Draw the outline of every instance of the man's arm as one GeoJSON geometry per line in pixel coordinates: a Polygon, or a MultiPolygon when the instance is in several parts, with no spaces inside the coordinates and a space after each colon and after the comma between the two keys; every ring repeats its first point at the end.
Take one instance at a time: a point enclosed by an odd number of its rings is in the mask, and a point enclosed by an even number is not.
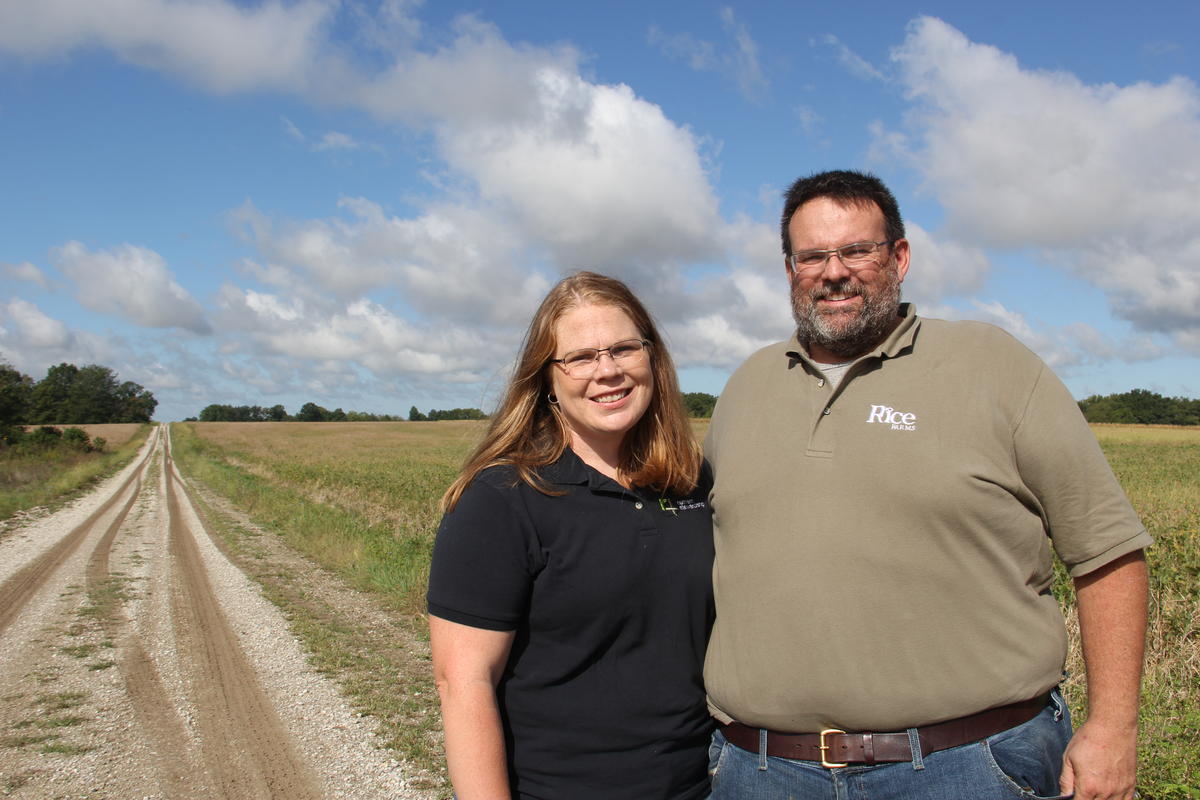
{"type": "Polygon", "coordinates": [[[1076,732],[1066,749],[1060,785],[1063,794],[1074,792],[1075,800],[1130,800],[1134,795],[1136,772],[1136,746],[1139,698],[1147,615],[1148,577],[1143,551],[1137,550],[1075,580],[1081,640],[1086,672],[1088,719],[1076,732]]]}

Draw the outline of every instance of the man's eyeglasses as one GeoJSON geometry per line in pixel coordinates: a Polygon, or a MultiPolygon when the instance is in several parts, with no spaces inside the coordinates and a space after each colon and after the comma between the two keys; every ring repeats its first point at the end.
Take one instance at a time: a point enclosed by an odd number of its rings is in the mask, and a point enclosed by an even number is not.
{"type": "Polygon", "coordinates": [[[590,378],[597,370],[601,353],[608,353],[615,363],[623,368],[627,368],[639,365],[646,355],[646,348],[652,343],[641,339],[627,339],[604,348],[583,348],[569,352],[561,358],[550,359],[550,362],[559,364],[570,377],[579,379],[590,378]]]}
{"type": "Polygon", "coordinates": [[[848,269],[861,269],[880,265],[879,251],[881,247],[895,244],[896,240],[856,242],[831,249],[817,249],[794,252],[789,258],[792,269],[798,273],[804,272],[809,273],[823,270],[828,259],[835,254],[848,269]]]}

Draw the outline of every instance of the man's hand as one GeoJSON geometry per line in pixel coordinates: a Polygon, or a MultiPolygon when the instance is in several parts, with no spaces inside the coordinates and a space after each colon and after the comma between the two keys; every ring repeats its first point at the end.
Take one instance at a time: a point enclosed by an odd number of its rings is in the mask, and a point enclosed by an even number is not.
{"type": "Polygon", "coordinates": [[[1087,721],[1077,730],[1069,743],[1063,758],[1063,768],[1060,780],[1060,793],[1066,795],[1074,793],[1075,800],[1131,800],[1134,796],[1136,773],[1136,728],[1123,730],[1107,728],[1096,722],[1087,721]]]}

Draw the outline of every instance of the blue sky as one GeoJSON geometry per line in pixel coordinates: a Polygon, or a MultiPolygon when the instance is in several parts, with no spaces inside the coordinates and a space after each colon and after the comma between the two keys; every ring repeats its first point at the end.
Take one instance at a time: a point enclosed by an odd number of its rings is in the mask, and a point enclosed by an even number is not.
{"type": "Polygon", "coordinates": [[[1200,396],[1200,3],[1151,2],[1119,7],[1083,2],[778,4],[495,2],[474,5],[401,1],[20,0],[0,5],[0,357],[38,380],[56,363],[101,363],[156,394],[159,420],[183,419],[211,403],[328,407],[387,413],[494,404],[532,311],[557,277],[583,267],[614,274],[633,285],[667,332],[684,390],[719,393],[730,371],[755,348],[789,336],[791,325],[777,230],[780,192],[800,174],[845,167],[872,170],[894,188],[909,227],[914,259],[903,291],[923,315],[985,320],[1006,328],[1047,360],[1077,397],[1146,388],[1168,395],[1200,396]]]}

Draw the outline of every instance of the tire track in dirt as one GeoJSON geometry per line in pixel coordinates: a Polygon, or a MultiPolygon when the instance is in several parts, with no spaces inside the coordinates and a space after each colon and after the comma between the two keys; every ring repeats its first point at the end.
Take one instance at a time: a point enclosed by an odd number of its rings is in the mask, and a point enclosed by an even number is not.
{"type": "MultiPolygon", "coordinates": [[[[173,800],[196,800],[212,795],[211,783],[197,766],[189,750],[187,732],[173,706],[159,674],[141,639],[135,635],[124,636],[117,663],[134,712],[148,740],[153,743],[156,769],[163,792],[173,800]]],[[[109,570],[109,562],[114,542],[134,498],[140,494],[145,468],[137,475],[137,488],[125,510],[100,539],[89,560],[86,573],[86,584],[89,597],[118,596],[121,580],[109,570]]],[[[110,638],[119,639],[126,625],[111,610],[99,618],[99,624],[110,638]]],[[[163,453],[161,445],[155,449],[163,453]]]]}
{"type": "Polygon", "coordinates": [[[17,527],[0,545],[0,795],[27,800],[86,796],[106,800],[229,800],[346,798],[364,800],[425,797],[409,789],[401,763],[379,750],[370,725],[351,710],[332,684],[312,671],[283,618],[234,564],[223,556],[185,489],[190,489],[172,462],[168,430],[157,428],[136,460],[77,502],[17,527]]]}
{"type": "Polygon", "coordinates": [[[175,573],[172,614],[181,655],[194,672],[194,689],[202,757],[208,772],[214,777],[221,797],[276,797],[300,800],[320,798],[319,784],[309,769],[298,757],[287,732],[220,609],[195,539],[182,518],[180,489],[168,446],[164,446],[164,472],[169,522],[169,547],[175,573]]]}

